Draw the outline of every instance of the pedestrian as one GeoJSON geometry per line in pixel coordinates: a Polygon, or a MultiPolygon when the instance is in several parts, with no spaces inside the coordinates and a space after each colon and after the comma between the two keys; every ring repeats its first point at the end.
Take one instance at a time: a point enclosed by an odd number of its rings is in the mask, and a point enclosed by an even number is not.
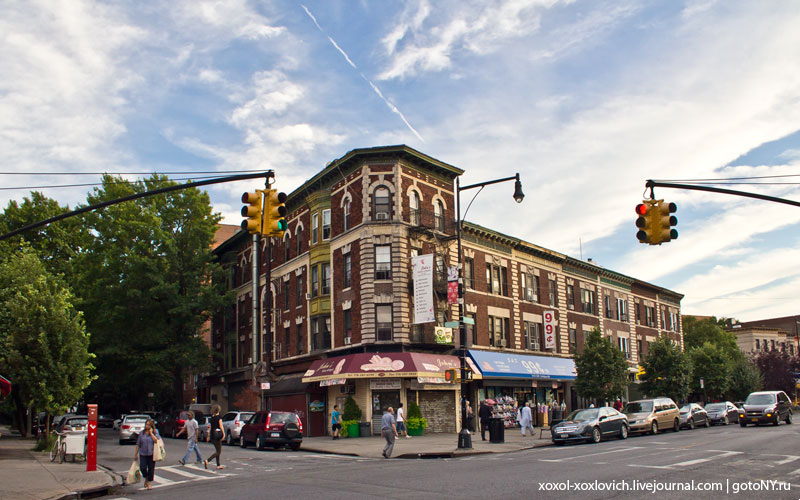
{"type": "Polygon", "coordinates": [[[620,411],[622,410],[623,406],[620,398],[617,398],[613,406],[615,410],[620,411]]]}
{"type": "Polygon", "coordinates": [[[194,418],[194,411],[188,411],[188,418],[185,422],[184,426],[176,435],[176,437],[184,433],[187,435],[187,440],[188,444],[186,453],[179,463],[184,466],[186,462],[190,457],[193,450],[197,457],[196,464],[201,464],[203,460],[198,447],[198,437],[199,427],[197,422],[194,418]]]}
{"type": "Polygon", "coordinates": [[[341,426],[341,418],[340,414],[338,410],[338,405],[334,405],[331,419],[332,439],[334,440],[339,439],[341,426]]]}
{"type": "Polygon", "coordinates": [[[532,436],[534,435],[534,430],[532,424],[532,418],[530,406],[530,402],[526,402],[524,406],[522,406],[519,412],[521,417],[519,417],[521,428],[522,437],[526,436],[526,432],[529,428],[532,436]]]}
{"type": "Polygon", "coordinates": [[[470,432],[475,432],[474,423],[474,413],[469,401],[468,399],[465,403],[466,405],[466,419],[467,427],[470,432]]]}
{"type": "Polygon", "coordinates": [[[220,409],[219,405],[214,405],[212,408],[212,416],[210,420],[209,433],[206,440],[212,442],[215,448],[215,453],[210,456],[205,460],[203,462],[205,468],[208,469],[208,463],[212,458],[216,460],[216,470],[224,469],[226,467],[220,464],[220,458],[221,454],[222,442],[225,438],[225,430],[220,415],[219,417],[220,409]]]}
{"type": "Polygon", "coordinates": [[[393,407],[388,407],[383,415],[381,431],[383,436],[386,441],[386,444],[383,450],[382,454],[384,458],[391,458],[396,436],[398,437],[393,407]]]}
{"type": "Polygon", "coordinates": [[[402,434],[407,439],[411,439],[407,432],[405,421],[405,416],[404,412],[403,403],[399,403],[397,411],[396,420],[396,428],[398,433],[398,437],[402,434]]]}
{"type": "Polygon", "coordinates": [[[155,421],[149,418],[145,424],[145,428],[139,435],[135,450],[134,461],[138,457],[140,471],[144,480],[144,487],[149,490],[152,489],[151,483],[154,479],[155,462],[153,457],[155,445],[156,447],[160,436],[155,426],[155,421]]]}
{"type": "Polygon", "coordinates": [[[595,408],[595,404],[593,403],[592,402],[589,406],[589,408],[595,408]]]}
{"type": "Polygon", "coordinates": [[[489,405],[486,400],[482,400],[479,407],[478,418],[479,416],[480,423],[482,440],[485,441],[486,440],[485,433],[489,425],[489,421],[492,416],[492,411],[489,405]]]}

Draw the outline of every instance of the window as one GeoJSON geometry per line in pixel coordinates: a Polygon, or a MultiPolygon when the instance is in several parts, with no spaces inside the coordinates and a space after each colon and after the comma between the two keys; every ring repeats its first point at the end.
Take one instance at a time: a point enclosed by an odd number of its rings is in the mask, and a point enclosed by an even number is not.
{"type": "Polygon", "coordinates": [[[311,294],[312,298],[316,297],[319,293],[319,281],[318,270],[317,266],[311,266],[311,294]]]}
{"type": "Polygon", "coordinates": [[[303,303],[304,273],[299,274],[297,277],[296,298],[297,302],[297,306],[301,306],[303,303]]]}
{"type": "Polygon", "coordinates": [[[643,348],[643,344],[641,339],[637,339],[637,351],[638,359],[640,360],[644,359],[644,354],[642,350],[643,348]]]}
{"type": "Polygon", "coordinates": [[[331,236],[331,209],[326,209],[322,211],[322,240],[329,240],[331,236]]]}
{"type": "Polygon", "coordinates": [[[351,287],[351,255],[348,253],[343,256],[344,277],[343,286],[346,289],[351,287]]]}
{"type": "Polygon", "coordinates": [[[617,304],[616,319],[624,322],[628,322],[627,304],[626,299],[616,299],[617,304]]]}
{"type": "Polygon", "coordinates": [[[288,233],[286,233],[286,234],[283,241],[284,245],[284,261],[286,262],[290,260],[290,239],[288,233]]]}
{"type": "Polygon", "coordinates": [[[302,244],[303,240],[302,229],[300,226],[296,231],[297,247],[297,256],[301,255],[302,251],[302,244]]]}
{"type": "Polygon", "coordinates": [[[596,314],[595,299],[595,291],[586,289],[581,289],[581,297],[582,309],[584,313],[596,314]]]}
{"type": "Polygon", "coordinates": [[[418,193],[415,191],[411,193],[410,202],[410,223],[414,225],[420,225],[420,198],[418,193]]]}
{"type": "Polygon", "coordinates": [[[463,268],[463,280],[465,288],[470,289],[474,289],[474,259],[468,257],[464,259],[463,268]]]}
{"type": "Polygon", "coordinates": [[[291,355],[290,352],[290,346],[291,336],[290,329],[289,327],[285,327],[284,332],[284,349],[281,350],[286,353],[285,354],[286,358],[287,357],[291,355]]]}
{"type": "Polygon", "coordinates": [[[447,282],[447,268],[445,264],[445,259],[443,255],[437,253],[435,257],[435,280],[439,282],[447,282]]]}
{"type": "Polygon", "coordinates": [[[760,350],[760,341],[759,339],[755,339],[755,350],[760,350]]]}
{"type": "Polygon", "coordinates": [[[567,306],[569,310],[574,310],[574,301],[575,303],[574,296],[574,285],[569,283],[566,287],[566,294],[567,306]]]}
{"type": "Polygon", "coordinates": [[[640,313],[641,308],[641,304],[637,303],[636,303],[634,307],[635,313],[635,320],[637,324],[639,324],[641,320],[641,311],[640,313]]]}
{"type": "Polygon", "coordinates": [[[393,340],[392,327],[392,304],[388,304],[384,305],[376,305],[376,332],[378,341],[389,341],[393,340]]]}
{"type": "Polygon", "coordinates": [[[577,332],[575,328],[568,328],[569,346],[569,353],[573,354],[577,353],[577,332]]]}
{"type": "MultiPolygon", "coordinates": [[[[343,311],[344,333],[344,339],[352,339],[352,317],[351,310],[349,309],[343,311]]],[[[345,342],[348,343],[350,342],[345,342]]]]}
{"type": "Polygon", "coordinates": [[[315,212],[312,216],[311,240],[311,244],[316,244],[318,240],[319,220],[319,214],[315,212]]]}
{"type": "Polygon", "coordinates": [[[412,330],[411,341],[415,343],[422,343],[424,335],[424,324],[414,324],[412,330]]]}
{"type": "Polygon", "coordinates": [[[330,317],[316,317],[311,319],[311,330],[312,350],[317,350],[328,349],[331,347],[330,338],[330,317]]]}
{"type": "Polygon", "coordinates": [[[654,307],[651,307],[645,306],[645,324],[649,327],[655,327],[655,311],[654,307]]]}
{"type": "Polygon", "coordinates": [[[374,219],[379,221],[384,220],[390,220],[390,203],[389,190],[384,187],[378,187],[374,193],[374,219]]]}
{"type": "Polygon", "coordinates": [[[626,359],[630,359],[630,353],[628,347],[628,339],[623,337],[619,337],[618,339],[618,343],[620,351],[622,352],[626,359]]]}
{"type": "Polygon", "coordinates": [[[475,314],[471,313],[467,314],[463,314],[465,318],[471,318],[473,322],[472,324],[466,323],[464,325],[466,337],[469,343],[471,340],[472,345],[477,345],[478,341],[477,340],[477,329],[475,323],[474,325],[475,319],[475,314]]]}
{"type": "Polygon", "coordinates": [[[376,271],[375,280],[386,280],[391,279],[391,246],[387,245],[382,245],[378,246],[375,246],[375,267],[376,271]]]}
{"type": "Polygon", "coordinates": [[[536,276],[532,273],[521,273],[522,289],[522,296],[523,300],[530,301],[538,301],[538,276],[536,276]]]}
{"type": "Polygon", "coordinates": [[[301,355],[304,351],[303,331],[303,327],[302,323],[296,324],[297,347],[297,353],[301,355]]]}
{"type": "Polygon", "coordinates": [[[771,342],[771,350],[774,351],[776,350],[776,343],[774,339],[772,339],[771,342]]]}
{"type": "Polygon", "coordinates": [[[541,324],[526,321],[524,324],[524,343],[523,348],[530,350],[537,351],[543,350],[543,346],[540,340],[541,324]]]}
{"type": "Polygon", "coordinates": [[[557,294],[557,289],[556,280],[550,278],[549,283],[549,304],[553,307],[558,307],[557,294]]]}
{"type": "Polygon", "coordinates": [[[350,228],[350,221],[351,201],[347,198],[344,205],[343,218],[343,231],[348,231],[350,228]]]}
{"type": "Polygon", "coordinates": [[[495,294],[507,296],[508,294],[506,276],[506,267],[491,264],[487,264],[486,272],[488,292],[495,294]]]}
{"type": "Polygon", "coordinates": [[[611,308],[611,297],[608,295],[604,295],[604,299],[605,317],[608,318],[612,318],[613,316],[613,312],[611,308]]]}
{"type": "Polygon", "coordinates": [[[490,345],[497,347],[508,347],[508,342],[509,320],[510,319],[501,317],[489,316],[489,325],[490,345]]]}
{"type": "Polygon", "coordinates": [[[435,229],[439,231],[444,232],[445,228],[444,219],[444,208],[443,203],[439,200],[437,200],[434,205],[434,213],[435,229]]]}
{"type": "Polygon", "coordinates": [[[286,280],[288,281],[284,281],[284,288],[283,292],[284,300],[284,309],[289,309],[290,307],[290,281],[286,280]]]}
{"type": "Polygon", "coordinates": [[[330,263],[321,263],[321,295],[330,295],[331,280],[330,271],[330,263]]]}

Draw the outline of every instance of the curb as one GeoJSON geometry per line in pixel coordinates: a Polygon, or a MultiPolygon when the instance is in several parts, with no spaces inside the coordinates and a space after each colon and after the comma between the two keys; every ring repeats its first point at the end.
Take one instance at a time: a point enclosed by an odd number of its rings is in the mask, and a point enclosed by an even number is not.
{"type": "Polygon", "coordinates": [[[105,496],[111,494],[113,489],[124,484],[124,480],[121,475],[117,474],[107,467],[98,464],[97,467],[102,470],[105,474],[111,478],[111,484],[107,484],[99,486],[94,486],[50,498],[49,500],[80,500],[86,498],[93,498],[105,496]]]}
{"type": "MultiPolygon", "coordinates": [[[[478,450],[461,451],[455,450],[451,451],[429,452],[407,453],[396,455],[393,459],[426,459],[449,458],[467,456],[510,453],[544,447],[553,445],[552,441],[549,442],[527,446],[511,450],[501,450],[495,451],[487,450],[476,451],[478,450]]],[[[301,450],[311,453],[357,457],[365,456],[358,453],[348,452],[344,452],[302,447],[301,450]]]]}

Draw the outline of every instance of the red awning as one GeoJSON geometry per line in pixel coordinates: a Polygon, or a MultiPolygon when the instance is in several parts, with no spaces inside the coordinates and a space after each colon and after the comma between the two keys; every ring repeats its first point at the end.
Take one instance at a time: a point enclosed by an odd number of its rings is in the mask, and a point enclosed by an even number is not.
{"type": "Polygon", "coordinates": [[[416,377],[444,379],[444,373],[447,368],[460,368],[460,360],[456,356],[421,353],[398,352],[394,353],[360,353],[344,356],[328,358],[315,361],[303,376],[302,382],[313,382],[327,380],[362,378],[416,377]]]}
{"type": "Polygon", "coordinates": [[[11,382],[2,376],[0,374],[0,393],[4,397],[8,395],[11,391],[11,382]]]}

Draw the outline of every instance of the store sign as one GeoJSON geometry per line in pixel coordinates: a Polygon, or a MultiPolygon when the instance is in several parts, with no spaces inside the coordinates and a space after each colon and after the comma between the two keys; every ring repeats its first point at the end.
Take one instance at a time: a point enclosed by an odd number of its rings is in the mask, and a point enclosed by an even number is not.
{"type": "Polygon", "coordinates": [[[543,324],[545,340],[545,349],[555,349],[556,345],[555,334],[555,310],[545,310],[543,313],[543,324]]]}
{"type": "Polygon", "coordinates": [[[261,385],[261,390],[269,390],[271,386],[269,382],[262,382],[261,385]]]}
{"type": "Polygon", "coordinates": [[[401,379],[397,378],[391,378],[387,379],[370,379],[370,389],[375,390],[386,390],[401,389],[401,379]]]}
{"type": "Polygon", "coordinates": [[[323,380],[319,382],[321,387],[339,385],[343,385],[345,384],[347,380],[343,378],[341,379],[335,379],[323,380]]]}
{"type": "Polygon", "coordinates": [[[452,328],[442,327],[434,327],[434,339],[437,344],[453,344],[453,332],[452,328]]]}
{"type": "Polygon", "coordinates": [[[309,403],[309,411],[312,412],[324,412],[325,410],[325,405],[324,401],[316,400],[309,403]]]}
{"type": "Polygon", "coordinates": [[[412,275],[414,287],[414,324],[418,324],[435,322],[433,294],[433,254],[428,254],[419,256],[412,257],[412,275]]]}

